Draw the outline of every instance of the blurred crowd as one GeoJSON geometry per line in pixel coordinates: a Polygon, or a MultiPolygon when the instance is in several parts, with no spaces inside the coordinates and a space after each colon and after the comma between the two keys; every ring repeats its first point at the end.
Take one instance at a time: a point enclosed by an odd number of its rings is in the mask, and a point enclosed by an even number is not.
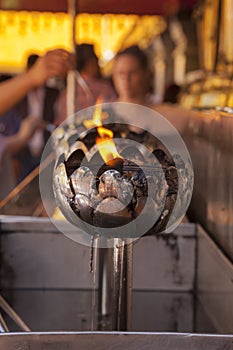
{"type": "MultiPolygon", "coordinates": [[[[98,59],[93,45],[87,44],[76,45],[76,54],[73,55],[62,49],[48,51],[43,57],[33,54],[28,57],[27,66],[25,72],[13,77],[6,75],[0,75],[0,177],[1,181],[0,190],[0,200],[4,198],[15,185],[23,180],[33,169],[39,165],[44,147],[50,135],[52,125],[56,127],[68,117],[67,106],[69,102],[67,98],[67,73],[73,70],[75,79],[75,112],[95,104],[100,96],[103,102],[112,102],[116,101],[134,103],[153,108],[154,100],[152,79],[154,79],[150,66],[147,54],[137,46],[129,47],[117,53],[114,59],[111,77],[106,78],[102,75],[98,59]]],[[[166,89],[163,101],[176,103],[180,87],[174,84],[166,89]]]]}

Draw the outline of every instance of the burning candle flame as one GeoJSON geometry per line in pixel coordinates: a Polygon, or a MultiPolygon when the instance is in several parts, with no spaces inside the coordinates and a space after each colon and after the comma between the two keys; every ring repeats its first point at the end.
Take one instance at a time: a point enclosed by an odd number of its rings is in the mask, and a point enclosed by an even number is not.
{"type": "Polygon", "coordinates": [[[112,131],[102,126],[102,120],[104,115],[103,115],[101,103],[102,103],[102,97],[99,97],[96,102],[95,111],[94,109],[93,118],[90,120],[85,120],[84,123],[85,127],[88,129],[95,127],[97,127],[97,131],[99,135],[100,136],[96,138],[96,143],[98,146],[98,150],[105,163],[107,163],[112,160],[116,158],[122,158],[120,154],[118,152],[115,145],[114,141],[112,140],[114,135],[112,131]]]}
{"type": "Polygon", "coordinates": [[[113,132],[110,130],[103,127],[98,127],[97,130],[100,137],[97,137],[96,140],[96,144],[98,145],[98,149],[101,156],[105,162],[106,163],[107,163],[113,159],[118,158],[122,158],[120,154],[118,152],[115,145],[114,141],[112,140],[113,136],[113,132]]]}
{"type": "Polygon", "coordinates": [[[93,115],[92,119],[84,120],[84,122],[83,123],[86,128],[89,129],[100,126],[102,126],[102,120],[104,116],[102,112],[102,108],[101,103],[103,102],[103,98],[100,96],[99,96],[96,101],[95,109],[93,115]]]}
{"type": "Polygon", "coordinates": [[[113,133],[112,131],[101,126],[97,128],[98,133],[100,137],[99,139],[102,140],[100,139],[104,140],[102,142],[113,138],[113,133]]]}

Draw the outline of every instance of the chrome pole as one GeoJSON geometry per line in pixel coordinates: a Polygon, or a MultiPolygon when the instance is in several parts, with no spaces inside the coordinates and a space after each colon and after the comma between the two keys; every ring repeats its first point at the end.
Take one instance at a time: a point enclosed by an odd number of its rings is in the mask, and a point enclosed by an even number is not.
{"type": "Polygon", "coordinates": [[[113,271],[112,275],[113,277],[112,308],[112,327],[114,331],[128,331],[131,329],[132,307],[132,270],[133,244],[125,241],[121,239],[115,239],[113,258],[113,271]]]}
{"type": "Polygon", "coordinates": [[[111,270],[113,250],[112,248],[99,248],[98,265],[99,278],[98,309],[98,330],[112,330],[111,321],[111,303],[112,301],[111,296],[112,292],[111,285],[111,270]]]}

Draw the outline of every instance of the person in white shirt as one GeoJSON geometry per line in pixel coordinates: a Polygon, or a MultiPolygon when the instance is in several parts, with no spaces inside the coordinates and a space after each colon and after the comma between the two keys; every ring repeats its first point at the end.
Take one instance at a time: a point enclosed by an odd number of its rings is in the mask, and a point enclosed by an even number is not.
{"type": "MultiPolygon", "coordinates": [[[[0,83],[0,118],[3,115],[13,107],[31,90],[42,85],[51,77],[65,77],[69,69],[72,69],[73,65],[73,56],[65,50],[61,49],[58,49],[49,51],[43,56],[39,58],[34,66],[27,71],[12,78],[0,83]]],[[[16,184],[12,167],[10,156],[16,149],[18,150],[26,144],[29,140],[38,126],[37,122],[34,118],[30,116],[23,121],[18,133],[10,137],[0,136],[0,201],[13,189],[16,184]]]]}
{"type": "MultiPolygon", "coordinates": [[[[53,124],[55,116],[54,108],[55,102],[57,98],[59,93],[59,89],[55,87],[48,86],[47,80],[44,84],[33,89],[32,89],[18,105],[17,109],[23,118],[26,116],[30,115],[37,119],[41,124],[48,123],[53,124]]],[[[31,154],[31,162],[34,168],[36,166],[40,163],[40,158],[46,142],[48,138],[48,136],[43,129],[38,129],[34,134],[28,144],[29,149],[31,154]]],[[[39,58],[38,54],[32,54],[28,57],[27,70],[34,66],[39,58]]]]}

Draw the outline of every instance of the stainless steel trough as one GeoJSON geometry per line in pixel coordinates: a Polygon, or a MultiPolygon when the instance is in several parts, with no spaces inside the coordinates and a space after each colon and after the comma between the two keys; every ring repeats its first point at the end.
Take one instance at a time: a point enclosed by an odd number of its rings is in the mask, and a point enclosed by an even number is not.
{"type": "Polygon", "coordinates": [[[166,350],[179,350],[183,349],[202,350],[232,350],[233,344],[233,336],[227,335],[213,335],[191,334],[157,333],[103,333],[88,332],[84,333],[43,333],[0,335],[0,344],[2,349],[7,350],[19,349],[28,350],[48,350],[75,350],[79,349],[86,350],[90,350],[94,349],[99,350],[105,349],[112,350],[120,350],[124,349],[131,350],[149,350],[153,349],[166,350]]]}
{"type": "MultiPolygon", "coordinates": [[[[173,235],[165,239],[154,236],[143,237],[134,245],[133,268],[132,332],[181,332],[218,333],[233,334],[233,320],[232,316],[233,302],[233,266],[200,226],[190,223],[183,223],[174,231],[173,235]]],[[[1,266],[0,270],[2,295],[22,318],[32,331],[77,331],[104,330],[108,328],[106,324],[98,324],[97,309],[93,314],[92,305],[93,293],[91,289],[95,288],[96,300],[98,300],[98,284],[93,282],[93,274],[89,273],[90,253],[90,248],[72,241],[59,232],[53,224],[47,218],[41,218],[1,216],[1,266]]],[[[6,318],[8,324],[11,331],[19,331],[16,325],[6,318]]],[[[96,280],[98,282],[98,270],[96,280]]]]}

